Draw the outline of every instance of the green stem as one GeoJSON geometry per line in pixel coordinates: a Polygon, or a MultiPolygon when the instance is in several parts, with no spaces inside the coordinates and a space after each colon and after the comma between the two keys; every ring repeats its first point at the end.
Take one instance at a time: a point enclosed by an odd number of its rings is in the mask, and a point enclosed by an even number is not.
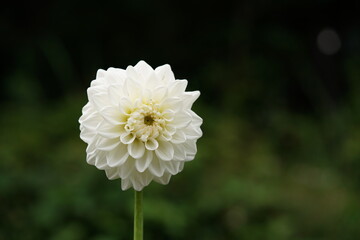
{"type": "Polygon", "coordinates": [[[134,211],[134,240],[143,240],[143,211],[142,207],[143,193],[142,191],[136,191],[135,189],[134,211]]]}

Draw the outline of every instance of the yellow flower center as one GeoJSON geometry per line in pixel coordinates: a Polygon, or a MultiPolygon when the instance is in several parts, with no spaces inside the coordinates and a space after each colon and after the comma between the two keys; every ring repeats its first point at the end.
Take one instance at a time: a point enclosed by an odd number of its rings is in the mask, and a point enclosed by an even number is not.
{"type": "Polygon", "coordinates": [[[154,103],[152,101],[142,104],[138,107],[132,110],[125,126],[125,130],[133,134],[137,138],[144,142],[145,142],[150,138],[154,139],[161,135],[162,135],[164,128],[165,130],[166,122],[162,113],[159,108],[159,105],[154,103]]]}

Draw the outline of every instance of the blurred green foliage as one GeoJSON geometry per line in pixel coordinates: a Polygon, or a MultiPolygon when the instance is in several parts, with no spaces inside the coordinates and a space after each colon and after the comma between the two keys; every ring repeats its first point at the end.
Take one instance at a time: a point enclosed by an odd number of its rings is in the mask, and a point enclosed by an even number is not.
{"type": "Polygon", "coordinates": [[[109,3],[57,1],[46,3],[39,8],[28,4],[19,9],[13,2],[0,9],[0,30],[8,33],[1,38],[1,53],[7,63],[1,65],[0,130],[0,240],[19,239],[82,240],[119,240],[132,238],[133,191],[121,191],[119,180],[109,181],[103,172],[85,162],[85,144],[80,140],[78,119],[86,102],[86,89],[98,68],[117,67],[123,68],[143,58],[153,66],[170,63],[177,78],[188,78],[190,90],[200,89],[202,95],[193,108],[204,120],[203,128],[204,136],[199,140],[197,158],[186,165],[182,173],[173,177],[167,187],[153,183],[144,191],[145,239],[200,239],[212,240],[233,239],[256,240],[349,240],[360,239],[360,95],[360,27],[357,9],[343,3],[328,1],[271,1],[231,1],[220,5],[214,1],[181,4],[176,2],[118,1],[109,3]],[[336,55],[326,56],[317,49],[316,36],[324,27],[333,27],[342,39],[342,47],[336,55]]]}

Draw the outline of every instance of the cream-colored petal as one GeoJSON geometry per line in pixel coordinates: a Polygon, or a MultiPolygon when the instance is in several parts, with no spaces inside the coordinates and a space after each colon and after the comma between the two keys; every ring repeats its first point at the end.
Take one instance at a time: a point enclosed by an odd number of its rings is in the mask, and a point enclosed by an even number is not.
{"type": "Polygon", "coordinates": [[[86,160],[88,164],[93,165],[95,165],[96,159],[96,153],[92,153],[94,154],[87,154],[86,160]]]}
{"type": "Polygon", "coordinates": [[[184,93],[187,86],[188,82],[187,80],[176,80],[170,85],[169,90],[169,95],[172,96],[179,96],[184,93]]]}
{"type": "Polygon", "coordinates": [[[150,151],[155,150],[158,148],[159,144],[157,140],[153,138],[149,138],[145,143],[145,145],[146,149],[150,151]]]}
{"type": "Polygon", "coordinates": [[[148,169],[150,173],[157,177],[160,177],[164,175],[165,168],[161,163],[161,162],[158,158],[154,156],[154,157],[148,169]]]}
{"type": "Polygon", "coordinates": [[[174,160],[180,161],[184,161],[186,159],[186,155],[185,148],[183,145],[184,144],[173,144],[174,150],[174,160]]]}
{"type": "Polygon", "coordinates": [[[141,60],[134,66],[135,71],[139,74],[137,75],[141,75],[144,80],[148,79],[151,74],[155,72],[154,71],[152,67],[148,64],[145,61],[141,60]]]}
{"type": "Polygon", "coordinates": [[[166,161],[169,161],[173,159],[174,155],[174,149],[172,144],[168,142],[162,141],[160,143],[159,141],[159,146],[155,151],[155,152],[159,159],[166,161]]]}
{"type": "Polygon", "coordinates": [[[163,98],[163,99],[160,103],[161,109],[164,111],[168,109],[171,109],[175,114],[183,109],[183,99],[178,97],[165,97],[167,98],[163,98]]]}
{"type": "Polygon", "coordinates": [[[107,154],[107,164],[111,167],[115,167],[123,165],[127,160],[129,158],[129,154],[127,150],[127,145],[121,144],[119,144],[117,148],[107,154]]]}
{"type": "Polygon", "coordinates": [[[109,67],[107,71],[107,76],[108,83],[109,85],[116,84],[123,84],[124,80],[125,82],[126,75],[126,71],[123,69],[109,67]]]}
{"type": "Polygon", "coordinates": [[[162,117],[168,122],[172,121],[174,119],[175,113],[174,111],[170,109],[167,109],[162,112],[162,117]]]}
{"type": "Polygon", "coordinates": [[[148,75],[145,78],[145,82],[144,87],[147,89],[154,89],[162,83],[158,80],[157,76],[154,71],[152,72],[148,75]]]}
{"type": "Polygon", "coordinates": [[[107,163],[106,156],[105,152],[101,151],[97,151],[95,162],[95,165],[98,169],[103,170],[107,168],[108,167],[107,163]]]}
{"type": "Polygon", "coordinates": [[[125,179],[132,175],[135,170],[134,161],[136,160],[130,157],[128,159],[120,168],[119,174],[122,179],[125,179]]]}
{"type": "Polygon", "coordinates": [[[137,171],[142,172],[144,172],[149,166],[153,158],[153,152],[151,151],[146,151],[143,157],[136,159],[135,164],[137,171]]]}
{"type": "Polygon", "coordinates": [[[183,145],[185,149],[186,155],[186,161],[190,161],[193,160],[197,151],[196,141],[194,140],[189,140],[187,141],[183,144],[183,145]]]}
{"type": "Polygon", "coordinates": [[[184,129],[183,130],[184,134],[185,134],[187,139],[194,140],[195,140],[201,137],[202,135],[203,134],[201,129],[199,128],[201,127],[195,127],[191,125],[190,126],[184,129]]]}
{"type": "Polygon", "coordinates": [[[192,117],[192,125],[196,127],[200,127],[202,125],[203,121],[204,120],[195,113],[196,112],[190,111],[190,113],[192,117]]]}
{"type": "Polygon", "coordinates": [[[120,143],[120,139],[117,138],[113,139],[101,138],[97,143],[96,149],[97,148],[99,150],[106,151],[110,151],[115,149],[120,143]]]}
{"type": "Polygon", "coordinates": [[[105,169],[106,175],[109,180],[111,180],[118,179],[119,177],[119,168],[107,168],[109,169],[105,169]]]}
{"type": "Polygon", "coordinates": [[[184,132],[183,130],[177,130],[175,134],[171,136],[173,137],[171,139],[170,141],[175,144],[177,144],[182,143],[186,141],[187,137],[184,132]]]}
{"type": "Polygon", "coordinates": [[[92,112],[94,113],[83,115],[79,120],[80,124],[88,129],[95,130],[98,125],[101,121],[103,121],[101,117],[98,112],[92,112]]]}
{"type": "Polygon", "coordinates": [[[96,147],[98,140],[99,139],[95,138],[93,139],[92,140],[92,141],[88,143],[88,145],[86,149],[86,153],[89,154],[93,154],[97,151],[96,147]]]}
{"type": "Polygon", "coordinates": [[[97,71],[96,78],[102,78],[106,76],[106,71],[102,69],[100,69],[97,71]]]}
{"type": "Polygon", "coordinates": [[[161,66],[160,66],[155,69],[155,71],[159,80],[164,83],[167,83],[175,81],[175,78],[170,66],[171,65],[166,64],[161,66]]]}
{"type": "Polygon", "coordinates": [[[133,133],[127,132],[123,132],[125,133],[121,134],[120,139],[123,144],[129,144],[133,143],[135,139],[135,135],[131,134],[133,133]]]}
{"type": "Polygon", "coordinates": [[[169,183],[172,175],[168,173],[164,173],[166,174],[163,174],[163,176],[154,178],[154,182],[155,181],[161,184],[166,185],[169,183]]]}
{"type": "Polygon", "coordinates": [[[183,99],[184,101],[184,108],[188,109],[192,109],[191,108],[193,104],[200,95],[200,92],[198,91],[193,91],[191,92],[185,92],[184,95],[183,99]]]}
{"type": "Polygon", "coordinates": [[[122,179],[121,182],[121,187],[123,191],[124,191],[130,188],[132,185],[129,179],[122,179]]]}
{"type": "Polygon", "coordinates": [[[191,123],[192,119],[191,114],[187,112],[183,111],[184,112],[178,113],[176,114],[174,119],[171,123],[170,125],[173,126],[178,129],[181,129],[186,127],[191,123]]]}
{"type": "Polygon", "coordinates": [[[152,92],[152,99],[157,102],[161,102],[163,99],[167,97],[168,89],[166,87],[162,86],[155,88],[152,92]]]}
{"type": "Polygon", "coordinates": [[[113,106],[107,106],[101,109],[100,112],[101,116],[108,122],[113,125],[116,125],[123,124],[122,117],[121,113],[118,108],[117,108],[113,106]]]}
{"type": "Polygon", "coordinates": [[[143,142],[138,139],[135,139],[132,143],[128,145],[128,151],[131,156],[136,159],[138,159],[142,157],[144,155],[145,151],[145,147],[143,142]]]}
{"type": "Polygon", "coordinates": [[[117,106],[119,105],[120,100],[124,95],[124,90],[123,92],[124,86],[119,84],[115,85],[113,84],[108,87],[108,95],[110,100],[112,104],[112,105],[117,106]]]}
{"type": "MultiPolygon", "coordinates": [[[[113,105],[112,104],[109,98],[107,93],[106,92],[104,93],[95,93],[88,96],[89,100],[96,110],[100,111],[101,110],[105,107],[109,106],[113,105]]],[[[92,92],[89,90],[88,90],[88,92],[92,92]]],[[[92,88],[88,88],[90,89],[92,88]]]]}
{"type": "Polygon", "coordinates": [[[134,102],[138,99],[141,99],[142,95],[142,88],[140,84],[134,80],[132,79],[127,79],[127,80],[124,85],[124,87],[129,98],[132,102],[134,102]]]}
{"type": "Polygon", "coordinates": [[[103,121],[101,122],[100,122],[96,130],[96,133],[105,138],[113,139],[114,138],[119,138],[124,131],[123,127],[109,124],[108,122],[103,121]]]}
{"type": "Polygon", "coordinates": [[[166,172],[168,172],[173,175],[177,174],[179,171],[180,162],[178,161],[166,161],[168,162],[163,162],[164,167],[165,165],[166,172]]]}

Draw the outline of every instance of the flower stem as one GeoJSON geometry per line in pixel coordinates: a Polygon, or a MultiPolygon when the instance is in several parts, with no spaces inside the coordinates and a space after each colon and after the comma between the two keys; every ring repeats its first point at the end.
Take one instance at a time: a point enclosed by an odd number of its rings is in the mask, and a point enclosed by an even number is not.
{"type": "Polygon", "coordinates": [[[137,191],[135,190],[134,209],[134,240],[143,240],[143,211],[142,207],[143,193],[142,191],[137,191]]]}

